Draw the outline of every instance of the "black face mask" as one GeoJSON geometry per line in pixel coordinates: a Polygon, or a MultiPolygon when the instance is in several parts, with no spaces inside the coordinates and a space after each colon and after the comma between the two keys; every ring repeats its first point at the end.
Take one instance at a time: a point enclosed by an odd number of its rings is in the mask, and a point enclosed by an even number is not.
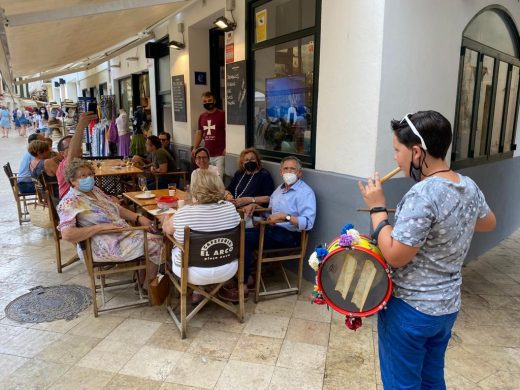
{"type": "Polygon", "coordinates": [[[258,165],[256,161],[249,161],[244,164],[244,168],[249,172],[253,172],[257,169],[258,165]]]}
{"type": "Polygon", "coordinates": [[[215,107],[215,103],[204,103],[203,106],[206,110],[210,111],[211,110],[215,107]]]}
{"type": "Polygon", "coordinates": [[[421,169],[419,168],[414,167],[413,162],[412,160],[410,163],[410,168],[409,172],[410,178],[416,182],[419,182],[421,179],[421,169]]]}
{"type": "Polygon", "coordinates": [[[422,168],[423,163],[427,166],[426,161],[425,163],[426,156],[424,153],[423,149],[421,147],[421,152],[420,163],[419,167],[415,167],[413,164],[413,156],[410,164],[410,168],[409,172],[410,178],[416,182],[421,182],[422,168]]]}

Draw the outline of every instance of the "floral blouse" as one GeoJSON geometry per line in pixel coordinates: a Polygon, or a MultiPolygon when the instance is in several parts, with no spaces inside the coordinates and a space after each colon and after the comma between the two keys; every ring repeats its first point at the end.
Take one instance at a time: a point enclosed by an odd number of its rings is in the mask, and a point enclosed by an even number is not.
{"type": "MultiPolygon", "coordinates": [[[[71,188],[59,203],[57,210],[60,220],[59,231],[71,227],[87,227],[99,224],[110,223],[124,228],[131,227],[119,214],[119,206],[113,202],[111,198],[105,194],[98,188],[94,186],[93,192],[96,197],[91,197],[84,193],[71,187],[71,188]]],[[[130,231],[117,234],[98,234],[92,237],[93,262],[122,262],[134,259],[144,254],[144,233],[140,231],[130,231]]],[[[160,263],[162,240],[161,236],[148,234],[148,248],[150,260],[156,264],[160,263]]],[[[78,254],[82,251],[78,248],[78,254]]]]}

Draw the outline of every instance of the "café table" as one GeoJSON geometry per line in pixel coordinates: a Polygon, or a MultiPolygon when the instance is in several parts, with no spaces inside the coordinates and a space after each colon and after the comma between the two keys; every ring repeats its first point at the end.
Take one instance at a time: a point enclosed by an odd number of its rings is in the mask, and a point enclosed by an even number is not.
{"type": "MultiPolygon", "coordinates": [[[[169,196],[169,189],[161,189],[159,190],[153,190],[149,192],[154,196],[152,197],[143,199],[144,193],[143,191],[127,192],[123,193],[123,197],[127,199],[136,205],[155,217],[157,217],[156,211],[159,209],[156,203],[157,198],[163,196],[169,196]]],[[[181,200],[185,199],[186,195],[185,191],[177,189],[174,196],[181,200]]]]}
{"type": "Polygon", "coordinates": [[[122,179],[127,176],[134,181],[133,185],[135,188],[135,177],[144,171],[132,165],[126,165],[124,161],[115,159],[113,160],[101,160],[97,161],[93,160],[95,171],[95,184],[106,193],[114,196],[122,194],[129,183],[122,179]]]}

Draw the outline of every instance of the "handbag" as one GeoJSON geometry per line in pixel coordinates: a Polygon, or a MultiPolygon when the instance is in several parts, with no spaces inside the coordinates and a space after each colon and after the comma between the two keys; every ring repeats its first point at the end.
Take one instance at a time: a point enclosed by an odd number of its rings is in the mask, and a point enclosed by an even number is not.
{"type": "Polygon", "coordinates": [[[162,305],[168,295],[170,290],[170,286],[169,279],[167,276],[159,274],[149,283],[148,288],[148,294],[150,303],[155,306],[162,305]]]}
{"type": "Polygon", "coordinates": [[[30,217],[30,220],[33,225],[37,227],[49,229],[53,226],[49,216],[49,211],[46,206],[38,203],[33,204],[35,205],[29,205],[28,209],[30,217]]]}

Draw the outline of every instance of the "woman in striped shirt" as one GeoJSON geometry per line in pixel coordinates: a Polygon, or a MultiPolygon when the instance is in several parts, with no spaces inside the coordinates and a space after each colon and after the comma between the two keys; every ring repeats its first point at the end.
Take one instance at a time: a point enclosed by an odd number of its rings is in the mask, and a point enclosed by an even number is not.
{"type": "MultiPolygon", "coordinates": [[[[171,217],[163,220],[163,231],[174,236],[179,243],[184,243],[184,227],[188,226],[194,230],[202,232],[211,232],[225,230],[236,227],[240,221],[240,216],[233,204],[224,200],[224,185],[218,176],[207,170],[200,170],[191,183],[191,193],[193,200],[193,204],[182,207],[171,217]]],[[[190,267],[188,274],[188,282],[197,285],[205,285],[223,282],[229,280],[236,274],[238,267],[238,261],[236,260],[230,263],[212,268],[190,267]]],[[[172,251],[172,270],[179,278],[181,274],[181,262],[182,254],[180,248],[174,247],[172,251]]],[[[192,296],[192,303],[200,302],[201,297],[196,294],[192,296]]]]}

